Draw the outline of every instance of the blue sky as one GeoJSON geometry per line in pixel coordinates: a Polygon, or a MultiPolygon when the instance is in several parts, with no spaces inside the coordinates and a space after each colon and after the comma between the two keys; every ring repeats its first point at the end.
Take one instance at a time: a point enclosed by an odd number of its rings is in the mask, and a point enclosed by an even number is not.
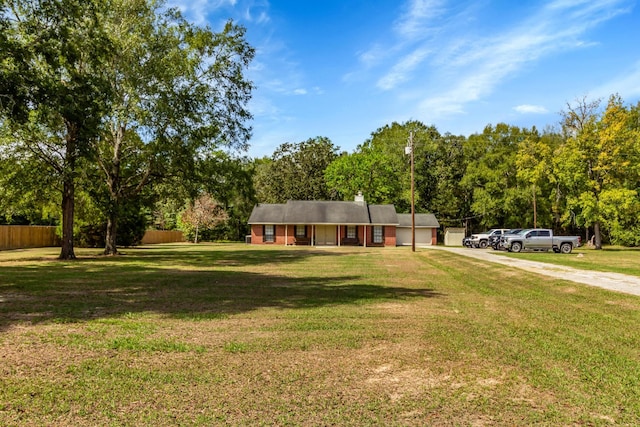
{"type": "Polygon", "coordinates": [[[606,98],[617,92],[628,104],[635,104],[640,98],[640,0],[579,0],[519,1],[400,0],[169,0],[168,4],[179,8],[190,21],[218,30],[229,17],[247,29],[247,39],[256,49],[256,56],[247,74],[256,86],[251,103],[253,135],[247,155],[254,157],[272,154],[276,147],[285,142],[299,142],[318,136],[326,136],[342,150],[351,152],[379,128],[389,123],[418,120],[428,125],[435,125],[440,132],[467,135],[481,132],[487,124],[506,123],[523,127],[557,125],[560,120],[559,112],[578,98],[606,98]]]}

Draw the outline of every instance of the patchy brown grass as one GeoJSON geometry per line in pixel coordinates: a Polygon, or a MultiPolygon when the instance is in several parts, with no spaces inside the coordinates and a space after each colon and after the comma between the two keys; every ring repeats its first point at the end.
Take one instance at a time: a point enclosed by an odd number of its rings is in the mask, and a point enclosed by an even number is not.
{"type": "Polygon", "coordinates": [[[581,286],[486,264],[438,251],[411,252],[406,248],[387,249],[343,248],[327,250],[299,248],[259,248],[241,245],[162,245],[126,251],[122,257],[100,257],[89,251],[76,262],[60,262],[48,257],[45,250],[0,256],[0,425],[387,425],[632,425],[640,423],[640,350],[640,338],[633,327],[640,319],[640,298],[581,286]]]}

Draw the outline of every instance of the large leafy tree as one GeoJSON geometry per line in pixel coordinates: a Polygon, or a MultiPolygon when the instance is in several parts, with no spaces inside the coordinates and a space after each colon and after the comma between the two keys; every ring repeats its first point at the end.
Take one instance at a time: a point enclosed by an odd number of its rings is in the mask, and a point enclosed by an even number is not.
{"type": "Polygon", "coordinates": [[[279,146],[270,159],[262,159],[256,166],[254,181],[258,201],[266,203],[283,203],[289,200],[333,200],[338,196],[328,188],[325,181],[325,169],[337,158],[337,149],[327,137],[316,137],[300,143],[285,143],[279,146]]]}
{"type": "MultiPolygon", "coordinates": [[[[563,139],[560,134],[550,131],[540,134],[533,129],[518,143],[516,158],[517,177],[520,183],[520,187],[524,194],[529,194],[526,198],[530,199],[529,209],[525,209],[521,214],[525,224],[530,224],[534,227],[543,226],[551,226],[554,222],[554,212],[558,212],[561,207],[558,203],[556,188],[557,181],[553,167],[553,159],[555,151],[562,144],[563,139]]],[[[559,221],[555,221],[556,226],[559,221]]]]}
{"type": "Polygon", "coordinates": [[[416,164],[416,182],[421,190],[416,191],[416,206],[421,205],[421,197],[430,194],[433,188],[431,180],[423,179],[420,173],[428,169],[425,165],[433,159],[434,143],[440,137],[436,129],[425,125],[417,121],[409,121],[401,124],[395,122],[377,130],[351,154],[343,154],[330,165],[325,174],[328,187],[335,191],[344,199],[350,199],[361,190],[368,203],[394,203],[399,211],[409,211],[411,203],[409,156],[405,153],[410,133],[413,133],[414,149],[414,157],[416,164]]]}
{"type": "Polygon", "coordinates": [[[80,159],[91,154],[92,143],[97,137],[102,118],[109,104],[111,92],[106,75],[105,59],[112,48],[103,24],[101,10],[96,0],[3,0],[0,4],[0,50],[3,56],[0,66],[0,111],[4,127],[9,131],[11,148],[17,159],[29,157],[45,165],[37,170],[41,173],[49,169],[55,173],[61,194],[62,220],[62,244],[60,259],[75,259],[73,237],[74,201],[80,159]]]}
{"type": "Polygon", "coordinates": [[[466,169],[467,161],[464,156],[465,137],[448,134],[440,136],[433,133],[430,137],[430,143],[426,145],[417,163],[416,183],[419,196],[419,208],[424,211],[434,213],[441,224],[458,226],[462,220],[470,215],[470,209],[472,192],[460,184],[466,169]]]}
{"type": "Polygon", "coordinates": [[[118,215],[125,200],[137,198],[145,187],[171,177],[182,176],[182,182],[196,178],[194,164],[210,150],[223,146],[244,149],[251,130],[244,124],[251,116],[246,107],[253,86],[243,75],[255,52],[245,40],[243,28],[229,22],[217,33],[208,28],[198,27],[187,22],[174,10],[163,10],[163,2],[152,0],[112,0],[106,14],[105,24],[115,48],[109,59],[109,82],[115,97],[106,119],[106,125],[97,146],[97,160],[109,193],[105,207],[107,222],[105,254],[117,254],[116,240],[118,215]]]}
{"type": "Polygon", "coordinates": [[[522,225],[522,213],[530,208],[528,193],[518,186],[516,156],[518,148],[534,132],[501,123],[494,126],[488,125],[481,134],[475,134],[470,136],[465,147],[465,156],[469,159],[462,183],[468,190],[473,192],[472,212],[479,217],[479,222],[483,227],[504,226],[509,227],[522,225]]]}
{"type": "Polygon", "coordinates": [[[613,95],[609,100],[604,112],[600,113],[597,109],[598,104],[581,99],[564,113],[564,126],[568,136],[566,143],[559,149],[555,158],[558,176],[563,184],[567,199],[567,205],[578,221],[587,226],[593,226],[596,249],[601,249],[603,227],[607,228],[613,239],[624,243],[639,244],[638,239],[628,239],[638,229],[637,210],[640,205],[638,197],[638,184],[640,180],[640,129],[637,108],[627,108],[619,96],[613,95]]]}
{"type": "Polygon", "coordinates": [[[354,199],[352,198],[361,191],[369,203],[382,203],[393,199],[394,192],[400,187],[387,166],[383,153],[375,150],[370,143],[364,143],[357,148],[352,154],[344,153],[327,167],[325,172],[326,182],[329,187],[339,194],[339,198],[346,200],[354,199]]]}

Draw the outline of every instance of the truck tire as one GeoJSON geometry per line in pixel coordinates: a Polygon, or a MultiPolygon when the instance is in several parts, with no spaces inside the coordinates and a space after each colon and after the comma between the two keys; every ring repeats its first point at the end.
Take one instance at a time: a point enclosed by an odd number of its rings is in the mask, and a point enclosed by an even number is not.
{"type": "Polygon", "coordinates": [[[564,254],[570,254],[572,251],[572,244],[570,243],[565,243],[567,242],[560,244],[560,252],[564,254]]]}
{"type": "Polygon", "coordinates": [[[488,244],[487,240],[481,240],[479,244],[479,246],[481,249],[485,249],[486,248],[488,244]]]}
{"type": "Polygon", "coordinates": [[[522,244],[519,242],[513,242],[511,246],[511,251],[516,253],[521,252],[522,248],[522,244]]]}

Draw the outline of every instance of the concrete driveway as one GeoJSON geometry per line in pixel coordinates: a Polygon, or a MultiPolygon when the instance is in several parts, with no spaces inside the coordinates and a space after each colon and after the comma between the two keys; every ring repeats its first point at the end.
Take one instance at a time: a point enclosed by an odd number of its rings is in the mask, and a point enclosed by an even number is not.
{"type": "MultiPolygon", "coordinates": [[[[465,248],[459,247],[431,246],[425,246],[424,249],[442,250],[474,258],[505,265],[529,271],[543,275],[616,291],[640,296],[640,277],[632,276],[623,274],[583,270],[568,267],[533,261],[518,259],[504,256],[491,250],[465,248]]],[[[576,254],[568,255],[558,254],[558,256],[577,256],[576,254]]]]}

